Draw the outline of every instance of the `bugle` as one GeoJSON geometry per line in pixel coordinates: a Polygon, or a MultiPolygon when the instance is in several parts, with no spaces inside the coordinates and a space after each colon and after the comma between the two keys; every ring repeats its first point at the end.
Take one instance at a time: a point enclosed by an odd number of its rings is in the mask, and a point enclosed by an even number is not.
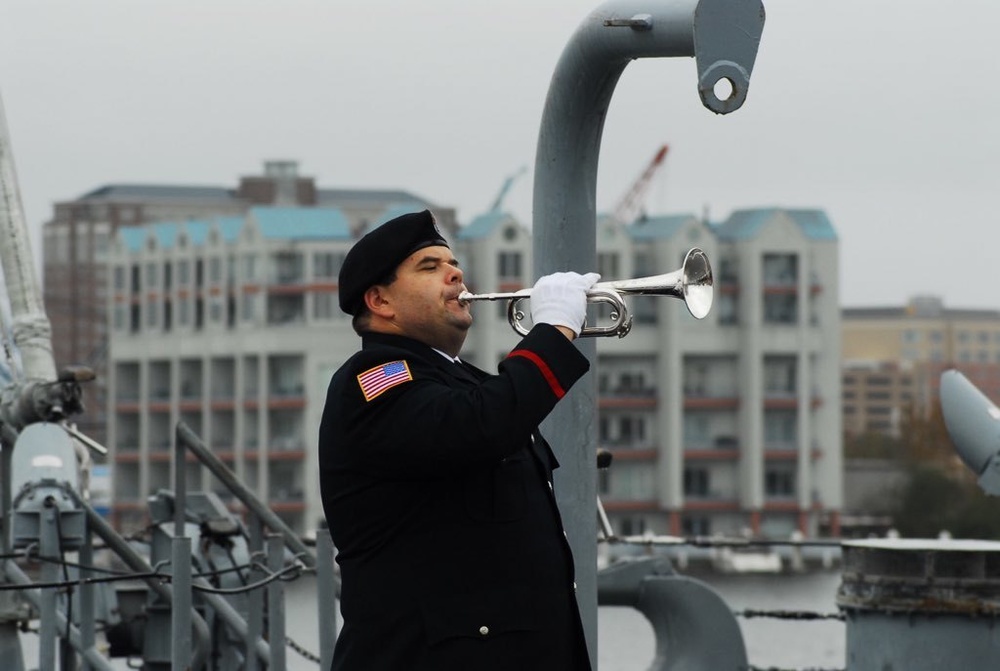
{"type": "MultiPolygon", "coordinates": [[[[704,318],[710,311],[713,300],[713,273],[707,256],[700,248],[692,248],[686,254],[681,268],[665,274],[636,279],[598,282],[588,292],[588,302],[609,304],[612,308],[611,325],[589,327],[585,325],[580,334],[581,337],[611,336],[623,337],[631,331],[632,321],[631,311],[622,296],[626,295],[640,295],[669,296],[683,300],[691,315],[698,319],[704,318]]],[[[462,302],[508,300],[508,320],[514,330],[525,336],[529,331],[522,325],[525,315],[519,304],[531,296],[532,289],[528,288],[513,292],[475,294],[463,291],[458,298],[462,302]]]]}

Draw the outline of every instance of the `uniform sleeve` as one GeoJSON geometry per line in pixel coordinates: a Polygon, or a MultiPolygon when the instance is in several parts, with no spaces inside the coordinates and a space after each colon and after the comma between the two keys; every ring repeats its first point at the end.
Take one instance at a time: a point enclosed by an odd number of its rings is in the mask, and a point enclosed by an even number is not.
{"type": "Polygon", "coordinates": [[[498,374],[487,378],[473,388],[458,388],[439,367],[418,357],[406,359],[412,377],[367,400],[359,385],[344,384],[341,392],[344,398],[327,400],[339,407],[340,435],[345,443],[338,450],[349,454],[350,465],[365,472],[404,479],[421,478],[472,465],[495,462],[522,447],[533,431],[571,387],[589,368],[589,363],[574,345],[553,327],[544,324],[534,327],[500,365],[498,374]]]}

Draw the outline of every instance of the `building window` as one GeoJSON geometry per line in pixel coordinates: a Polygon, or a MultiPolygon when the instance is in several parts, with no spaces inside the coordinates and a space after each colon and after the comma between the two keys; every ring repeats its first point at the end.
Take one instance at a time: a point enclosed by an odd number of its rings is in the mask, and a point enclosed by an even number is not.
{"type": "Polygon", "coordinates": [[[633,273],[635,277],[643,277],[655,275],[661,272],[656,270],[655,264],[651,254],[647,251],[636,252],[633,258],[633,273]]]}
{"type": "Polygon", "coordinates": [[[685,467],[683,475],[683,491],[685,496],[696,497],[706,497],[709,493],[709,474],[707,469],[695,467],[685,467]]]}
{"type": "Polygon", "coordinates": [[[798,300],[796,294],[768,294],[764,296],[764,322],[771,324],[795,324],[798,320],[798,300]]]}
{"type": "Polygon", "coordinates": [[[731,294],[723,294],[718,297],[718,320],[720,325],[734,325],[738,323],[737,301],[735,296],[731,294]]]}
{"type": "Polygon", "coordinates": [[[108,251],[110,244],[110,234],[107,225],[97,227],[92,231],[93,259],[96,261],[102,261],[106,260],[108,251]]]}
{"type": "Polygon", "coordinates": [[[336,294],[329,292],[318,292],[313,294],[313,318],[317,320],[328,320],[334,318],[337,313],[337,298],[336,294]]]}
{"type": "Polygon", "coordinates": [[[114,268],[113,277],[114,289],[117,291],[124,291],[126,288],[126,269],[122,266],[117,266],[114,268]]]}
{"type": "Polygon", "coordinates": [[[795,476],[794,471],[788,468],[778,467],[770,467],[765,472],[765,495],[771,497],[791,497],[795,495],[795,476]]]}
{"type": "Polygon", "coordinates": [[[151,301],[146,304],[146,326],[150,329],[155,329],[158,324],[158,302],[151,301]]]}
{"type": "Polygon", "coordinates": [[[646,527],[644,518],[640,517],[625,517],[620,520],[620,534],[623,536],[641,535],[645,533],[646,527]]]}
{"type": "Polygon", "coordinates": [[[765,442],[768,447],[779,449],[795,449],[797,441],[797,416],[795,410],[769,410],[764,413],[764,428],[765,442]]]}
{"type": "Polygon", "coordinates": [[[798,279],[798,259],[796,254],[765,254],[763,260],[763,277],[765,286],[796,286],[798,279]]]}
{"type": "Polygon", "coordinates": [[[695,413],[689,412],[684,415],[682,420],[683,426],[684,440],[686,447],[693,449],[698,449],[703,448],[710,443],[710,429],[708,416],[704,413],[695,413]]]}
{"type": "Polygon", "coordinates": [[[277,252],[270,257],[272,269],[272,280],[278,284],[294,284],[302,282],[304,278],[304,271],[302,255],[296,252],[277,252]]]}
{"type": "Polygon", "coordinates": [[[148,290],[156,287],[158,283],[158,269],[156,263],[147,263],[145,267],[145,285],[148,290]]]}
{"type": "Polygon", "coordinates": [[[241,319],[248,322],[256,320],[256,307],[257,299],[255,294],[244,294],[242,298],[241,319]]]}
{"type": "Polygon", "coordinates": [[[640,324],[656,324],[658,321],[658,314],[657,307],[660,303],[660,299],[650,296],[635,296],[631,301],[633,318],[635,323],[640,324]]]}
{"type": "Polygon", "coordinates": [[[522,253],[507,251],[498,253],[498,273],[500,281],[509,280],[514,280],[519,281],[522,276],[522,253]]]}
{"type": "Polygon", "coordinates": [[[738,270],[737,259],[730,257],[725,257],[720,260],[719,269],[719,279],[721,283],[738,283],[738,270]]]}
{"type": "Polygon", "coordinates": [[[344,259],[344,252],[316,252],[313,257],[313,274],[315,279],[320,280],[336,280],[339,275],[340,269],[344,259]]]}
{"type": "Polygon", "coordinates": [[[615,253],[598,253],[598,273],[604,278],[608,280],[620,279],[621,277],[619,266],[619,255],[615,253]]]}
{"type": "Polygon", "coordinates": [[[177,280],[178,286],[187,286],[190,281],[190,262],[186,259],[177,262],[177,280]]]}
{"type": "Polygon", "coordinates": [[[186,298],[182,298],[177,301],[178,310],[177,319],[178,327],[187,327],[190,323],[190,301],[186,298]]]}
{"type": "Polygon", "coordinates": [[[619,423],[619,442],[624,445],[628,445],[632,446],[645,440],[646,435],[644,418],[636,416],[629,416],[627,415],[620,418],[619,423]]]}
{"type": "Polygon", "coordinates": [[[45,240],[51,245],[47,255],[51,263],[64,264],[70,262],[70,230],[69,226],[63,225],[49,227],[45,240]]]}
{"type": "Polygon", "coordinates": [[[216,257],[212,257],[209,261],[209,282],[213,284],[219,284],[222,278],[222,263],[220,258],[216,257]]]}
{"type": "Polygon", "coordinates": [[[267,301],[267,320],[270,325],[286,325],[303,322],[306,316],[304,296],[300,295],[289,296],[279,295],[269,295],[267,301]]]}
{"type": "Polygon", "coordinates": [[[766,357],[764,363],[764,390],[766,396],[794,396],[797,390],[796,373],[796,357],[766,357]]]}
{"type": "Polygon", "coordinates": [[[126,313],[127,309],[124,304],[116,304],[114,307],[114,331],[124,331],[126,324],[126,313]]]}
{"type": "Polygon", "coordinates": [[[686,536],[707,536],[711,535],[711,525],[708,517],[704,516],[699,516],[685,515],[682,519],[682,533],[686,536]]]}

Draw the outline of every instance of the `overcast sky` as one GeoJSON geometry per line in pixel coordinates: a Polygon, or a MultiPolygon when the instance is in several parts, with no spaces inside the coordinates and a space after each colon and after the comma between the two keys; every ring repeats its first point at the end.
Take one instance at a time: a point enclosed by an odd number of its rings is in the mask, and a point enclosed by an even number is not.
{"type": "MultiPolygon", "coordinates": [[[[54,204],[110,182],[235,185],[241,175],[258,174],[265,158],[292,158],[323,187],[402,188],[456,209],[463,223],[489,207],[507,174],[529,167],[508,195],[506,208],[530,223],[533,160],[542,107],[557,58],[585,15],[601,3],[584,0],[265,1],[5,0],[0,15],[0,82],[27,218],[36,233],[54,204]]],[[[996,48],[1000,3],[995,0],[765,0],[767,19],[747,103],[731,116],[715,116],[699,104],[694,59],[641,60],[628,66],[614,94],[603,138],[597,196],[598,210],[611,210],[663,142],[671,149],[647,196],[650,213],[708,213],[718,221],[737,208],[772,206],[824,208],[841,240],[841,302],[845,305],[901,304],[914,294],[941,294],[949,306],[1000,309],[1000,218],[995,207],[1000,188],[1000,62],[996,48]]]]}

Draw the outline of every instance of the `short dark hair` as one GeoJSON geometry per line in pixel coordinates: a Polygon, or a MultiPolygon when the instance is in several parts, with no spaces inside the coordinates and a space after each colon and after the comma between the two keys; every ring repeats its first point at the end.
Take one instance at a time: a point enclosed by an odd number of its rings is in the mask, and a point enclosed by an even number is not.
{"type": "MultiPolygon", "coordinates": [[[[358,335],[363,335],[370,330],[371,319],[372,315],[365,302],[362,300],[356,312],[352,318],[352,327],[358,335]]],[[[372,286],[388,286],[395,282],[397,278],[397,272],[395,268],[380,280],[375,282],[372,286]]]]}

